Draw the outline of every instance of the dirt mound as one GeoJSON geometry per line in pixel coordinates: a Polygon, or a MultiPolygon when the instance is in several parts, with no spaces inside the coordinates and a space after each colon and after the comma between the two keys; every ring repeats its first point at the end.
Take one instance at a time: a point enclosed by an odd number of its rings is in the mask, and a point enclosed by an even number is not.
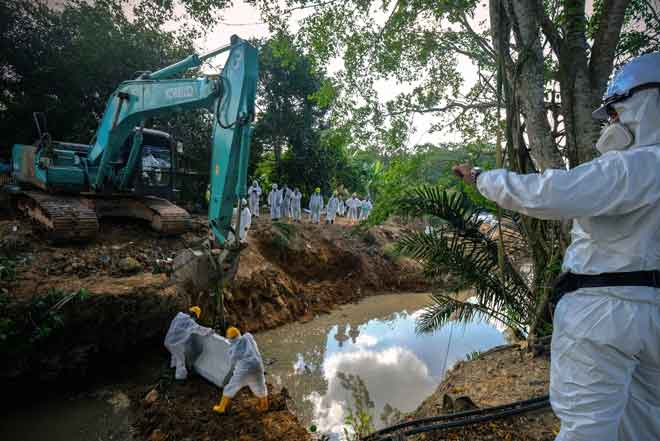
{"type": "Polygon", "coordinates": [[[262,220],[253,225],[249,239],[250,246],[242,253],[239,269],[230,293],[226,298],[227,316],[230,322],[250,331],[266,329],[299,319],[308,320],[317,314],[329,312],[336,305],[358,300],[368,294],[389,291],[414,291],[428,288],[419,266],[409,260],[392,258],[387,253],[386,244],[392,245],[391,239],[376,239],[375,234],[384,237],[392,232],[393,226],[377,227],[366,233],[357,233],[345,225],[273,224],[262,220]]]}
{"type": "Polygon", "coordinates": [[[133,395],[133,416],[136,439],[154,441],[192,440],[199,441],[221,441],[225,440],[248,441],[304,441],[310,439],[309,435],[293,414],[288,411],[286,401],[288,397],[286,390],[273,394],[269,398],[269,410],[262,413],[255,410],[257,399],[246,389],[242,389],[234,399],[227,415],[219,415],[211,411],[212,407],[219,399],[219,390],[198,377],[193,377],[182,383],[172,383],[158,388],[155,393],[147,388],[137,389],[133,395]]]}
{"type": "MultiPolygon", "coordinates": [[[[503,405],[511,402],[530,399],[548,394],[549,384],[549,356],[535,357],[522,346],[514,345],[507,347],[495,348],[482,354],[472,361],[460,361],[448,372],[445,379],[431,396],[425,400],[410,418],[422,418],[447,413],[448,397],[468,397],[479,408],[503,405]]],[[[559,430],[559,421],[549,409],[530,414],[492,422],[482,425],[440,433],[432,433],[419,436],[418,441],[447,440],[486,440],[553,441],[559,430]]]]}

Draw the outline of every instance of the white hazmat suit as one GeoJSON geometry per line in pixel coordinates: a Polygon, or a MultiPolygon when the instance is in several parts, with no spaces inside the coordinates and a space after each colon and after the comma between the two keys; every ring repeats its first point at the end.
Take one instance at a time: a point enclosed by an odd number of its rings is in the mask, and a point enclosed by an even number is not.
{"type": "Polygon", "coordinates": [[[337,213],[339,205],[339,200],[334,194],[329,200],[326,209],[326,223],[334,223],[337,213]]]}
{"type": "Polygon", "coordinates": [[[271,220],[276,220],[281,217],[282,199],[282,192],[277,190],[277,185],[273,183],[272,189],[268,196],[268,201],[270,209],[271,220]]]}
{"type": "MultiPolygon", "coordinates": [[[[572,241],[564,256],[563,271],[579,274],[596,274],[618,272],[660,270],[660,95],[657,89],[647,89],[613,105],[621,121],[631,132],[635,140],[626,151],[621,145],[601,146],[607,154],[570,170],[548,170],[541,174],[519,175],[502,169],[481,173],[477,180],[478,191],[504,208],[542,219],[573,219],[572,241]]],[[[555,311],[552,350],[550,395],[553,408],[562,423],[558,441],[636,441],[660,439],[660,290],[652,287],[600,287],[579,289],[563,296],[555,311]]]]}
{"type": "Polygon", "coordinates": [[[344,216],[345,214],[345,204],[343,200],[344,199],[339,198],[337,213],[340,216],[344,216]]]}
{"type": "Polygon", "coordinates": [[[318,224],[320,221],[321,211],[324,205],[323,198],[321,194],[315,192],[310,199],[309,207],[311,214],[311,222],[318,224]]]}
{"type": "Polygon", "coordinates": [[[288,218],[292,218],[291,207],[291,200],[293,193],[291,189],[286,186],[285,185],[283,196],[283,206],[282,215],[288,218]]]}
{"type": "Polygon", "coordinates": [[[346,205],[348,208],[348,220],[351,221],[358,220],[358,213],[359,199],[355,198],[356,197],[352,197],[347,200],[346,205]]]}
{"type": "Polygon", "coordinates": [[[240,389],[246,386],[249,387],[253,394],[258,397],[263,397],[267,396],[267,389],[264,374],[264,368],[262,358],[257,345],[253,337],[250,333],[246,333],[229,341],[231,345],[229,352],[230,363],[233,367],[233,374],[227,385],[223,389],[223,395],[232,398],[237,394],[240,389]]]}
{"type": "Polygon", "coordinates": [[[186,359],[192,358],[193,346],[192,339],[193,335],[207,336],[213,333],[213,330],[197,324],[195,320],[189,315],[180,311],[171,322],[164,341],[164,345],[171,354],[171,360],[170,367],[175,367],[175,378],[178,380],[183,380],[187,378],[188,373],[186,365],[186,359]]]}
{"type": "Polygon", "coordinates": [[[368,199],[364,201],[363,201],[360,214],[360,220],[367,220],[370,213],[373,206],[370,200],[368,199]]]}
{"type": "Polygon", "coordinates": [[[292,195],[291,200],[291,207],[292,217],[294,221],[301,222],[301,201],[302,195],[299,190],[295,190],[292,195]]]}
{"type": "Polygon", "coordinates": [[[261,189],[259,186],[257,181],[254,181],[252,185],[248,190],[249,200],[249,205],[250,211],[254,216],[259,217],[259,206],[261,193],[261,189]]]}

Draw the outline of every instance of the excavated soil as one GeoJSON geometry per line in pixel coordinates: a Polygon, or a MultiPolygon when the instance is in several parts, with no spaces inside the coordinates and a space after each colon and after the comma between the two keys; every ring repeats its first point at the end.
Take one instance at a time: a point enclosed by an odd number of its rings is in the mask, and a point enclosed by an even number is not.
{"type": "Polygon", "coordinates": [[[242,389],[232,402],[227,415],[218,415],[212,411],[212,407],[218,400],[218,390],[198,377],[194,377],[182,383],[173,383],[153,389],[144,388],[136,390],[131,396],[133,405],[135,438],[152,441],[179,440],[212,441],[218,440],[237,441],[303,441],[311,439],[309,435],[287,408],[288,395],[285,389],[269,396],[269,409],[265,412],[260,412],[255,409],[258,400],[251,395],[247,389],[242,389]]]}
{"type": "MultiPolygon", "coordinates": [[[[446,377],[433,394],[423,402],[409,418],[420,418],[450,413],[454,411],[470,410],[472,407],[449,409],[450,402],[471,402],[479,408],[502,405],[515,401],[530,399],[548,394],[550,361],[548,356],[535,356],[522,344],[496,348],[482,354],[475,360],[458,362],[448,373],[446,377]]],[[[560,423],[551,410],[547,409],[522,416],[489,422],[485,424],[441,433],[431,433],[418,436],[419,441],[455,440],[494,441],[553,441],[559,431],[560,423]]]]}

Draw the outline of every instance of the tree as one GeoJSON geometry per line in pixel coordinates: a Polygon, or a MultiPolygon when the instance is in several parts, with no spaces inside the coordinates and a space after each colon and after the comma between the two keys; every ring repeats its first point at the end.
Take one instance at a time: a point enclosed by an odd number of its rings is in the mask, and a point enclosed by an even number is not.
{"type": "Polygon", "coordinates": [[[47,113],[50,131],[55,139],[77,142],[89,142],[94,133],[108,97],[122,81],[134,79],[139,71],[155,70],[184,58],[194,52],[193,42],[200,34],[203,24],[213,23],[215,14],[226,2],[200,2],[192,0],[170,1],[142,0],[134,2],[122,0],[68,0],[60,8],[50,9],[45,1],[9,0],[0,4],[0,80],[2,87],[0,98],[0,130],[4,133],[0,146],[8,148],[15,143],[31,143],[36,137],[31,115],[34,111],[43,111],[47,113]],[[174,32],[162,31],[160,26],[172,18],[176,5],[181,5],[187,14],[179,19],[192,18],[174,32]]]}
{"type": "MultiPolygon", "coordinates": [[[[448,127],[463,133],[464,139],[499,144],[501,133],[504,143],[502,164],[515,171],[524,173],[576,166],[594,157],[599,127],[591,118],[591,111],[598,105],[614,65],[646,51],[657,50],[660,26],[659,5],[645,0],[596,0],[589,11],[585,1],[547,0],[489,0],[486,11],[478,0],[341,2],[332,0],[315,3],[293,0],[284,8],[268,3],[264,4],[265,16],[276,26],[283,26],[289,12],[303,7],[310,12],[301,23],[300,38],[308,43],[311,55],[320,65],[336,57],[342,58],[345,69],[337,75],[343,91],[352,92],[342,96],[346,109],[344,122],[352,128],[358,140],[365,137],[383,145],[394,138],[393,148],[400,148],[405,141],[415,114],[428,114],[437,117],[436,128],[448,127]],[[388,101],[379,100],[375,80],[383,78],[401,83],[401,92],[388,101]],[[459,59],[469,59],[475,67],[476,81],[465,93],[459,59]]],[[[545,304],[556,268],[548,272],[549,263],[561,255],[567,244],[566,230],[561,224],[522,217],[520,221],[525,241],[529,245],[533,268],[530,290],[536,300],[536,317],[532,322],[532,333],[543,324],[545,304]]]]}
{"type": "Polygon", "coordinates": [[[300,188],[303,193],[310,194],[319,186],[326,195],[343,182],[354,181],[355,171],[349,164],[345,133],[328,127],[328,117],[334,101],[334,88],[321,69],[315,69],[309,59],[296,44],[291,36],[285,33],[280,33],[260,44],[260,78],[258,92],[258,107],[261,111],[257,118],[253,140],[249,175],[262,174],[266,181],[282,183],[300,188]]]}

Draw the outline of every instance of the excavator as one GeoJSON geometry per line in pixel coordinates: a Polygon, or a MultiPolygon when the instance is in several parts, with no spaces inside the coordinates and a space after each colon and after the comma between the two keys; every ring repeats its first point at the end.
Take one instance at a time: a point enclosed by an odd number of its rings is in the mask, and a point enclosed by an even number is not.
{"type": "Polygon", "coordinates": [[[142,182],[145,151],[168,151],[175,143],[168,134],[143,127],[149,118],[206,108],[213,117],[212,150],[210,177],[209,226],[215,243],[222,245],[231,236],[234,208],[246,193],[246,179],[258,73],[257,49],[234,34],[229,44],[202,55],[193,54],[178,62],[153,72],[140,72],[136,79],[122,82],[109,98],[94,137],[90,145],[52,140],[45,127],[45,118],[39,114],[35,117],[39,138],[33,145],[15,144],[12,149],[11,168],[13,184],[5,187],[15,201],[17,208],[43,227],[48,239],[85,241],[93,238],[99,230],[99,218],[106,216],[132,217],[149,221],[153,229],[165,234],[179,234],[188,230],[192,221],[187,211],[150,192],[153,187],[142,182]],[[228,58],[220,75],[195,78],[177,78],[209,59],[229,51],[228,58]]]}

